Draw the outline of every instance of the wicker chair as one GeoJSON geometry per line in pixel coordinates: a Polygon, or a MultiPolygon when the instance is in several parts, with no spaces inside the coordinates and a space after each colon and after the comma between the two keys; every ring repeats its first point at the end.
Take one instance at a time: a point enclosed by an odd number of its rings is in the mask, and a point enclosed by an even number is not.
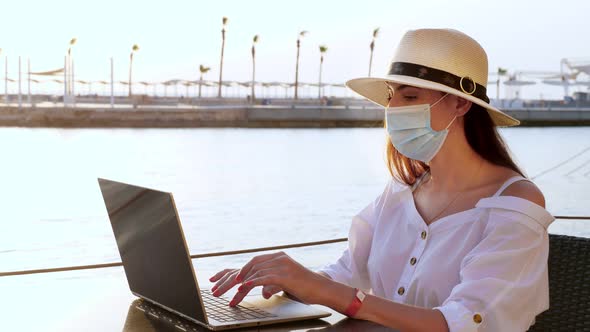
{"type": "Polygon", "coordinates": [[[548,265],[549,273],[550,301],[550,309],[542,313],[536,317],[536,323],[527,331],[532,332],[546,331],[555,332],[565,331],[570,332],[577,332],[590,331],[590,239],[570,236],[549,234],[550,245],[548,265]]]}

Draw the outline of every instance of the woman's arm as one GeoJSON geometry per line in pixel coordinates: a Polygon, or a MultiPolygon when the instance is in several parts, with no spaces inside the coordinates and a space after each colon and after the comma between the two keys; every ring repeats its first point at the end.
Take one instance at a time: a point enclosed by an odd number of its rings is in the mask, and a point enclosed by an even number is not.
{"type": "MultiPolygon", "coordinates": [[[[405,332],[410,332],[414,331],[418,332],[427,331],[431,332],[444,331],[449,332],[446,320],[440,311],[432,309],[428,309],[399,303],[371,295],[367,295],[364,300],[362,306],[354,318],[370,321],[405,332]]],[[[332,308],[337,311],[344,312],[355,296],[355,290],[348,286],[327,279],[322,287],[318,287],[319,293],[318,303],[332,308]]]]}
{"type": "MultiPolygon", "coordinates": [[[[249,261],[236,275],[235,270],[231,271],[230,277],[223,278],[221,273],[215,276],[212,281],[219,280],[214,289],[214,295],[218,296],[224,293],[235,284],[241,284],[230,305],[237,305],[254,287],[272,285],[277,287],[306,303],[324,305],[344,313],[356,294],[354,288],[332,280],[319,273],[312,272],[296,262],[283,252],[258,256],[249,261]]],[[[406,332],[407,331],[427,332],[448,331],[446,320],[440,311],[401,304],[368,294],[355,318],[372,321],[376,323],[406,332]]]]}

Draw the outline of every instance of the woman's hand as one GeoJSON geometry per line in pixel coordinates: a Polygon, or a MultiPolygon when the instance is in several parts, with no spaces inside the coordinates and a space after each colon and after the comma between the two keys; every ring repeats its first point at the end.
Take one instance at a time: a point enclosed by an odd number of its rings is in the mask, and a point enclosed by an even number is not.
{"type": "Polygon", "coordinates": [[[210,289],[214,296],[219,296],[223,294],[236,285],[237,283],[235,279],[240,270],[238,269],[224,269],[213,276],[209,280],[217,283],[210,289]]]}
{"type": "Polygon", "coordinates": [[[244,297],[256,286],[263,286],[263,296],[268,299],[271,295],[283,290],[304,302],[311,303],[316,302],[318,292],[321,288],[321,284],[329,280],[328,279],[307,269],[295,261],[283,252],[257,256],[252,259],[240,270],[234,269],[227,269],[219,272],[209,280],[213,282],[218,281],[211,290],[214,296],[220,296],[237,284],[242,283],[236,294],[230,303],[230,306],[234,306],[241,302],[244,297]]]}
{"type": "MultiPolygon", "coordinates": [[[[225,293],[230,289],[234,287],[239,282],[236,282],[236,277],[240,270],[241,269],[224,269],[213,276],[209,280],[216,283],[211,289],[214,296],[220,296],[225,293]]],[[[263,287],[262,293],[263,297],[267,299],[273,295],[283,290],[276,286],[271,285],[267,285],[263,287]]]]}

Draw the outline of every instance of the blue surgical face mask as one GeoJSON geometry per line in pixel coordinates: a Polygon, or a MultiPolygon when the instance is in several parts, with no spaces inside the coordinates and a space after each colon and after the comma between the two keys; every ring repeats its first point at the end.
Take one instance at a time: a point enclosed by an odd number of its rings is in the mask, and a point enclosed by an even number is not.
{"type": "Polygon", "coordinates": [[[446,94],[432,105],[426,104],[386,108],[386,125],[392,144],[400,153],[409,158],[422,161],[426,163],[430,162],[442,146],[448,134],[448,129],[456,118],[456,115],[446,128],[440,131],[436,131],[431,128],[430,117],[431,107],[433,107],[449,94],[446,94]]]}

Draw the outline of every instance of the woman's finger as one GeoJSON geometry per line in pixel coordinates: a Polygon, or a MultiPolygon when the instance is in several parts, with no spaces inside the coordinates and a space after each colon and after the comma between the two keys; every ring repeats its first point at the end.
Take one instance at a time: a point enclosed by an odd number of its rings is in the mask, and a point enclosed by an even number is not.
{"type": "Polygon", "coordinates": [[[262,263],[266,261],[271,260],[282,255],[284,255],[284,252],[278,252],[276,253],[257,256],[253,258],[245,265],[241,268],[237,276],[236,277],[236,281],[238,282],[242,282],[246,279],[244,277],[247,275],[254,265],[262,263]]]}
{"type": "Polygon", "coordinates": [[[243,283],[243,287],[242,290],[246,290],[251,289],[258,286],[271,285],[280,285],[281,277],[282,276],[272,273],[268,273],[263,276],[252,278],[249,280],[243,283]]]}
{"type": "Polygon", "coordinates": [[[212,282],[213,282],[217,281],[224,276],[229,272],[237,270],[238,269],[225,269],[217,273],[208,280],[212,282]]]}
{"type": "Polygon", "coordinates": [[[237,292],[234,297],[230,302],[230,306],[234,306],[240,303],[243,299],[253,288],[263,284],[254,284],[253,281],[258,281],[266,278],[273,277],[269,279],[277,280],[275,273],[274,269],[263,270],[259,271],[255,274],[255,278],[245,282],[239,287],[237,292]]]}
{"type": "Polygon", "coordinates": [[[237,284],[235,280],[235,276],[237,273],[237,271],[233,271],[228,273],[223,277],[221,278],[211,290],[212,291],[214,296],[220,296],[222,295],[237,284]]]}
{"type": "Polygon", "coordinates": [[[228,278],[235,278],[235,274],[237,273],[237,270],[233,270],[229,269],[228,270],[225,275],[221,276],[217,281],[215,285],[211,288],[212,293],[213,292],[222,284],[228,280],[228,278]]]}

